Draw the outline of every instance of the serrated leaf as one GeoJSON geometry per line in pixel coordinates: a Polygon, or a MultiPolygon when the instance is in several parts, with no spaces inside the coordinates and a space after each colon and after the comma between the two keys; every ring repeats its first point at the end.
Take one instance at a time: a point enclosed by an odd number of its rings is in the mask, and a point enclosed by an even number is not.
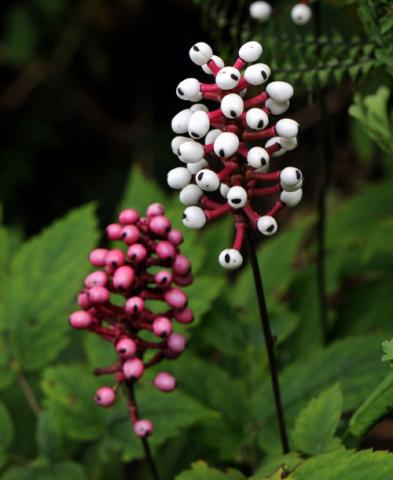
{"type": "Polygon", "coordinates": [[[90,266],[86,260],[89,250],[95,246],[98,236],[93,206],[89,205],[73,211],[47,228],[39,235],[26,242],[19,250],[13,259],[9,280],[6,286],[6,310],[11,337],[11,348],[21,367],[27,371],[38,370],[55,358],[67,344],[70,328],[67,319],[68,314],[71,310],[75,296],[90,266]]]}
{"type": "Polygon", "coordinates": [[[262,478],[269,477],[277,472],[290,471],[296,467],[303,461],[301,457],[296,452],[292,452],[285,455],[281,455],[277,457],[272,460],[267,462],[260,467],[255,474],[248,480],[261,480],[262,478]]]}
{"type": "Polygon", "coordinates": [[[12,420],[10,415],[4,403],[0,401],[0,424],[1,428],[0,441],[0,450],[7,450],[13,440],[14,436],[14,428],[12,420]]]}
{"type": "Polygon", "coordinates": [[[338,383],[332,387],[324,391],[317,397],[312,399],[304,409],[300,413],[296,419],[294,428],[292,434],[293,445],[296,450],[311,455],[328,452],[340,446],[340,442],[334,435],[336,431],[341,417],[343,401],[342,393],[338,383]]]}
{"type": "Polygon", "coordinates": [[[86,476],[82,467],[76,463],[68,461],[51,465],[41,465],[40,463],[27,467],[11,467],[1,476],[1,480],[80,480],[86,480],[86,476]]]}
{"type": "MultiPolygon", "coordinates": [[[[378,384],[384,376],[385,368],[378,357],[380,337],[370,335],[366,337],[352,338],[336,341],[328,347],[320,350],[309,356],[285,368],[280,376],[280,381],[286,418],[289,429],[293,426],[295,418],[311,398],[317,395],[332,384],[339,382],[342,388],[344,401],[343,410],[345,412],[358,408],[363,401],[378,384]]],[[[277,433],[277,426],[270,383],[268,379],[263,386],[258,389],[253,405],[256,421],[260,422],[262,426],[259,438],[261,446],[275,453],[279,447],[277,433]]]]}
{"type": "Polygon", "coordinates": [[[358,437],[360,437],[366,433],[378,420],[389,413],[393,410],[393,372],[390,372],[382,382],[377,387],[359,408],[351,418],[349,428],[352,434],[358,437]]]}

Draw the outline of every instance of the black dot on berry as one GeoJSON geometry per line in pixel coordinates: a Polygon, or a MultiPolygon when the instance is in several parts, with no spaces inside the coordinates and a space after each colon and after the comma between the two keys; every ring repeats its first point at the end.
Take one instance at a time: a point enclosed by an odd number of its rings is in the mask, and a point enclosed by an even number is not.
{"type": "Polygon", "coordinates": [[[235,111],[233,110],[230,111],[230,116],[233,118],[235,118],[237,115],[235,111]]]}
{"type": "Polygon", "coordinates": [[[194,138],[198,138],[198,134],[194,132],[190,132],[190,135],[194,138]]]}
{"type": "Polygon", "coordinates": [[[268,163],[267,162],[266,159],[262,157],[261,160],[261,165],[264,166],[268,163]]]}
{"type": "Polygon", "coordinates": [[[203,175],[204,177],[204,172],[200,172],[202,173],[199,173],[197,177],[199,181],[202,181],[203,175]]]}
{"type": "Polygon", "coordinates": [[[181,153],[180,148],[177,149],[177,153],[180,157],[181,153]]]}
{"type": "Polygon", "coordinates": [[[123,232],[121,236],[124,240],[126,238],[127,234],[125,231],[124,234],[123,232]]]}
{"type": "Polygon", "coordinates": [[[117,267],[117,262],[116,261],[112,261],[111,264],[113,267],[117,267]]]}
{"type": "Polygon", "coordinates": [[[301,178],[301,174],[299,170],[297,170],[296,173],[296,177],[299,181],[301,178]]]}
{"type": "Polygon", "coordinates": [[[263,70],[262,69],[261,74],[264,80],[268,79],[267,78],[267,75],[265,71],[263,70]]]}
{"type": "Polygon", "coordinates": [[[225,254],[224,259],[226,263],[230,263],[230,256],[227,252],[227,254],[225,254]]]}
{"type": "Polygon", "coordinates": [[[185,214],[183,214],[182,217],[183,220],[187,218],[187,215],[185,214]]]}
{"type": "Polygon", "coordinates": [[[241,203],[241,199],[237,198],[233,199],[232,198],[232,202],[233,204],[237,204],[241,203]]]}
{"type": "Polygon", "coordinates": [[[236,81],[240,80],[239,79],[237,75],[235,74],[231,74],[231,78],[236,81]]]}
{"type": "Polygon", "coordinates": [[[134,304],[133,309],[134,314],[136,314],[138,312],[138,308],[136,304],[135,306],[134,304]]]}
{"type": "Polygon", "coordinates": [[[269,226],[266,230],[269,232],[275,231],[274,230],[274,225],[273,224],[269,226]]]}
{"type": "Polygon", "coordinates": [[[222,157],[226,156],[225,155],[225,151],[222,149],[219,150],[219,155],[222,157]]]}
{"type": "Polygon", "coordinates": [[[122,348],[117,351],[121,354],[125,354],[126,353],[126,349],[124,348],[122,348]]]}
{"type": "Polygon", "coordinates": [[[199,47],[195,45],[194,44],[193,49],[194,51],[199,52],[199,47]]]}
{"type": "Polygon", "coordinates": [[[262,128],[264,124],[263,120],[260,120],[257,125],[257,128],[260,129],[262,128]]]}
{"type": "Polygon", "coordinates": [[[96,399],[99,403],[101,401],[101,397],[98,395],[96,395],[96,399]]]}
{"type": "Polygon", "coordinates": [[[180,88],[178,88],[177,91],[179,95],[184,96],[184,91],[180,88]]]}

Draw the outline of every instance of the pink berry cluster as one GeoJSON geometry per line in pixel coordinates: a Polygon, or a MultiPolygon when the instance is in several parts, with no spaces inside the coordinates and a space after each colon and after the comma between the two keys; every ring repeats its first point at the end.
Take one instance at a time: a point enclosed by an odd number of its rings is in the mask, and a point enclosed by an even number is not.
{"type": "Polygon", "coordinates": [[[244,241],[245,228],[250,225],[264,235],[273,235],[278,229],[275,217],[284,206],[294,207],[302,200],[303,174],[296,168],[291,167],[269,172],[272,157],[280,156],[297,147],[298,122],[285,117],[270,126],[271,118],[285,112],[289,107],[294,91],[289,83],[278,81],[269,82],[264,90],[247,95],[249,91],[267,82],[271,72],[267,64],[255,63],[264,51],[258,42],[252,41],[243,45],[233,66],[225,66],[223,60],[214,54],[210,46],[203,42],[196,43],[189,51],[190,59],[202,68],[205,73],[214,76],[214,83],[201,83],[195,78],[184,79],[177,87],[176,92],[181,99],[194,103],[190,107],[179,112],[172,120],[172,129],[178,135],[172,141],[172,149],[184,166],[175,168],[168,172],[167,180],[169,187],[180,190],[179,201],[187,206],[183,215],[183,222],[186,227],[194,229],[202,228],[207,222],[229,213],[234,213],[236,233],[232,248],[223,250],[219,256],[219,262],[225,269],[238,269],[244,261],[241,252],[244,241]],[[279,194],[280,198],[265,215],[259,215],[251,204],[255,198],[279,194]],[[204,104],[199,103],[202,99],[219,103],[218,108],[210,111],[204,104]],[[266,182],[275,182],[267,187],[266,182]]]}
{"type": "MultiPolygon", "coordinates": [[[[291,7],[290,17],[292,21],[297,25],[301,26],[307,24],[310,20],[312,16],[312,11],[309,5],[311,1],[307,0],[301,0],[291,7]]],[[[249,9],[251,17],[255,19],[260,22],[264,22],[270,19],[273,13],[273,9],[270,3],[266,1],[258,0],[251,3],[249,9]]]]}
{"type": "MultiPolygon", "coordinates": [[[[95,395],[95,402],[104,407],[110,407],[115,401],[119,386],[124,383],[129,386],[142,377],[146,369],[155,365],[165,359],[173,359],[178,357],[186,347],[186,339],[178,333],[174,333],[173,319],[185,325],[193,321],[193,311],[187,307],[188,296],[179,288],[192,283],[191,264],[187,257],[181,254],[179,247],[183,240],[182,232],[172,228],[170,220],[164,215],[164,207],[156,203],[149,206],[145,217],[140,217],[135,209],[124,209],[119,215],[119,222],[109,225],[106,230],[109,241],[121,241],[124,248],[98,248],[90,252],[89,261],[97,270],[91,273],[85,278],[83,291],[78,296],[79,310],[70,315],[70,323],[73,328],[89,330],[114,345],[117,355],[116,363],[108,367],[96,369],[95,374],[115,374],[115,387],[103,387],[98,389],[95,395]],[[160,309],[158,302],[163,302],[163,312],[157,313],[160,309]]],[[[130,395],[128,408],[135,433],[142,438],[154,432],[151,420],[139,418],[136,405],[130,395]]],[[[172,392],[176,387],[176,380],[170,373],[160,372],[155,376],[154,383],[157,389],[163,392],[172,392]]]]}

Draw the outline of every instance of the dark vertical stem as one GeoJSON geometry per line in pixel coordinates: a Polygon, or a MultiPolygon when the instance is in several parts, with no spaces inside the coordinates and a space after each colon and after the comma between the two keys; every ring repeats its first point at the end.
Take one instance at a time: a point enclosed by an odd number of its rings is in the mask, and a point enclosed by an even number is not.
{"type": "MultiPolygon", "coordinates": [[[[319,109],[320,120],[319,121],[319,134],[321,155],[323,164],[323,176],[317,200],[317,212],[318,214],[316,227],[317,247],[317,256],[316,260],[318,292],[320,309],[320,319],[325,338],[328,330],[328,311],[326,287],[326,199],[331,181],[333,154],[333,149],[330,137],[330,128],[325,95],[318,79],[316,76],[316,92],[319,109]]],[[[322,32],[321,25],[320,1],[316,1],[313,7],[315,32],[316,41],[320,37],[322,32]]],[[[321,47],[317,41],[317,56],[321,47]]]]}
{"type": "MultiPolygon", "coordinates": [[[[147,464],[150,471],[151,475],[154,480],[160,480],[159,474],[153,458],[151,452],[150,446],[147,438],[145,437],[140,439],[144,450],[145,458],[147,464]]],[[[134,389],[134,385],[132,381],[128,381],[126,384],[127,391],[130,403],[134,406],[137,412],[137,406],[135,394],[134,389]]]]}
{"type": "Polygon", "coordinates": [[[277,367],[274,349],[275,341],[270,326],[266,301],[263,288],[262,279],[258,263],[254,242],[252,236],[252,230],[250,226],[247,229],[247,238],[249,257],[252,269],[257,297],[261,323],[267,351],[273,391],[276,410],[279,427],[282,450],[284,454],[289,452],[289,445],[283,407],[282,402],[277,367]]]}

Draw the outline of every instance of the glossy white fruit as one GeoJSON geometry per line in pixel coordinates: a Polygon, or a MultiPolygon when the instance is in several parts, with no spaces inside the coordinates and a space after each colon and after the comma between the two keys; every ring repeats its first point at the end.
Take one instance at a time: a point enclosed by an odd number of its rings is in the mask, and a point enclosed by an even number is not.
{"type": "Polygon", "coordinates": [[[232,249],[226,249],[222,251],[219,255],[218,259],[221,266],[226,269],[230,270],[234,270],[240,268],[243,262],[243,258],[241,254],[238,250],[230,248],[232,249]]]}

